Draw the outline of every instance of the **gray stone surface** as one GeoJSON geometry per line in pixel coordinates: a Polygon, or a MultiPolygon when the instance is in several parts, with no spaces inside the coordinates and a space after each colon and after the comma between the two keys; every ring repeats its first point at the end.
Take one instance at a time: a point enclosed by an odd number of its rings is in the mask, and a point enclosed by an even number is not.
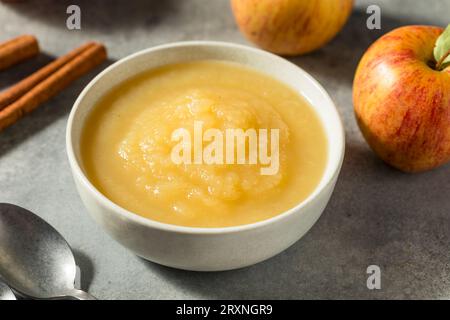
{"type": "MultiPolygon", "coordinates": [[[[421,23],[447,25],[450,0],[417,1],[413,0],[361,0],[345,29],[331,44],[316,53],[291,60],[317,78],[329,92],[337,104],[346,126],[347,148],[344,166],[334,194],[321,219],[303,239],[281,254],[263,263],[241,270],[217,273],[198,273],[175,270],[147,262],[135,256],[109,238],[89,217],[75,190],[65,152],[65,127],[69,111],[76,97],[94,74],[87,76],[16,125],[0,134],[0,201],[18,204],[36,212],[57,228],[67,239],[74,249],[83,272],[83,287],[102,299],[256,298],[450,298],[450,165],[425,174],[407,175],[391,169],[376,158],[364,142],[354,120],[351,99],[352,79],[358,61],[369,44],[383,33],[398,26],[421,23]],[[382,31],[370,31],[365,28],[365,8],[372,3],[379,4],[383,9],[382,31]],[[369,291],[366,287],[366,267],[377,263],[382,269],[382,291],[369,291]]],[[[227,0],[159,1],[140,0],[126,1],[107,1],[97,0],[71,1],[81,5],[83,17],[81,31],[68,31],[65,27],[67,1],[30,0],[19,4],[0,4],[0,41],[26,32],[37,35],[44,51],[39,58],[0,74],[0,88],[4,88],[51,59],[90,39],[96,39],[107,44],[110,54],[110,63],[138,50],[158,44],[182,40],[205,39],[247,43],[236,29],[227,0]]]]}

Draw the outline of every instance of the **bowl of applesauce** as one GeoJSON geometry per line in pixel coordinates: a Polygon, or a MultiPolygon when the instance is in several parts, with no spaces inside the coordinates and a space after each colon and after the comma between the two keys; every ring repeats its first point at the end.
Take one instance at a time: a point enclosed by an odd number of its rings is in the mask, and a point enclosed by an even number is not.
{"type": "Polygon", "coordinates": [[[343,161],[345,141],[343,127],[336,107],[324,89],[305,71],[284,59],[258,49],[223,42],[195,41],[168,44],[141,51],[117,62],[102,72],[85,88],[76,101],[69,117],[67,129],[67,149],[69,161],[79,194],[88,211],[113,239],[145,259],[174,268],[201,271],[214,271],[234,269],[252,265],[276,255],[300,239],[316,222],[326,206],[333,191],[343,161]]]}

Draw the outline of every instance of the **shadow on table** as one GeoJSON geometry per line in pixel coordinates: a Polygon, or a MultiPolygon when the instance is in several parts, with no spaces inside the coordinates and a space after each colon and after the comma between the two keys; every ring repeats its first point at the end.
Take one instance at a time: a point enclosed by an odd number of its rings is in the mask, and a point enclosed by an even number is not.
{"type": "Polygon", "coordinates": [[[81,288],[78,288],[85,291],[89,291],[89,289],[93,279],[95,270],[94,271],[94,266],[90,257],[83,252],[75,249],[73,251],[76,263],[80,269],[81,271],[80,279],[81,281],[81,288]]]}
{"type": "Polygon", "coordinates": [[[38,56],[20,63],[20,64],[11,67],[6,70],[2,70],[0,73],[0,90],[4,90],[41,68],[47,64],[54,60],[54,57],[45,53],[40,53],[38,56]]]}
{"type": "Polygon", "coordinates": [[[156,0],[135,0],[131,1],[115,0],[80,0],[76,1],[60,0],[39,0],[39,5],[34,1],[27,1],[16,3],[3,4],[25,16],[32,20],[38,19],[50,24],[58,26],[65,26],[68,15],[66,12],[68,6],[72,4],[80,5],[82,17],[82,26],[83,30],[91,30],[96,29],[103,30],[107,29],[112,30],[126,30],[141,27],[150,27],[161,23],[169,15],[176,13],[177,7],[177,1],[173,0],[158,1],[156,0]]]}
{"type": "Polygon", "coordinates": [[[301,240],[279,255],[254,266],[232,271],[209,273],[191,272],[173,269],[142,260],[151,271],[159,275],[178,288],[200,298],[213,299],[311,299],[434,298],[450,286],[449,281],[443,281],[450,271],[449,261],[450,257],[450,218],[449,214],[450,200],[445,191],[450,189],[450,165],[428,173],[415,175],[404,174],[386,165],[376,158],[366,145],[350,143],[347,147],[346,157],[338,183],[328,206],[319,221],[301,240]],[[382,291],[369,291],[366,286],[367,277],[366,268],[373,264],[380,266],[382,271],[382,291]]]}
{"type": "MultiPolygon", "coordinates": [[[[77,97],[85,86],[102,70],[114,62],[113,60],[107,60],[103,65],[97,68],[73,83],[52,99],[45,103],[10,127],[0,132],[0,157],[17,147],[29,138],[53,123],[63,117],[67,117],[77,97]]],[[[22,79],[56,58],[43,53],[38,58],[30,60],[0,73],[0,89],[4,89],[22,79]]],[[[59,134],[64,135],[66,131],[63,131],[59,134]]]]}

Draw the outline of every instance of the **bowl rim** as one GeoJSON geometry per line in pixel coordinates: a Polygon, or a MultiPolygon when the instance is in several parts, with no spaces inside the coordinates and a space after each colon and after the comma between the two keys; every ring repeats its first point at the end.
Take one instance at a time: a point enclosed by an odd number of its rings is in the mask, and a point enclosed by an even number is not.
{"type": "Polygon", "coordinates": [[[263,50],[244,45],[227,42],[198,40],[200,41],[187,41],[173,42],[152,47],[138,51],[119,60],[106,68],[90,81],[77,98],[73,106],[68,119],[66,130],[66,150],[70,166],[74,174],[89,191],[103,206],[107,207],[117,214],[140,225],[164,231],[187,234],[209,235],[214,234],[227,234],[262,228],[280,221],[307,207],[333,182],[340,171],[343,162],[345,151],[345,133],[342,120],[335,104],[327,92],[318,81],[300,67],[293,63],[281,57],[263,50]],[[79,164],[73,148],[72,139],[72,132],[74,119],[77,112],[82,101],[93,86],[103,78],[108,73],[119,66],[142,55],[149,54],[156,51],[182,47],[192,47],[194,46],[209,46],[226,48],[230,50],[236,49],[246,51],[255,55],[262,55],[273,60],[289,64],[305,77],[320,93],[328,102],[332,108],[328,111],[333,113],[337,123],[338,129],[335,136],[333,136],[333,143],[338,144],[339,156],[338,158],[327,160],[327,167],[331,165],[331,173],[326,181],[321,180],[312,193],[305,199],[293,207],[268,219],[248,224],[224,227],[192,227],[170,224],[150,219],[139,215],[120,206],[105,196],[91,183],[84,173],[79,164]]]}

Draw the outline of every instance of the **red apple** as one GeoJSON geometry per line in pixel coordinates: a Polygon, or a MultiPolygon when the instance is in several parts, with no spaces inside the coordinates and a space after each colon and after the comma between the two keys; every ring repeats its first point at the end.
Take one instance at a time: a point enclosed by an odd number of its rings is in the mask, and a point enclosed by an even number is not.
{"type": "Polygon", "coordinates": [[[232,9],[237,23],[241,31],[248,39],[264,49],[278,54],[289,55],[296,55],[310,52],[321,47],[331,40],[342,28],[350,15],[353,7],[353,0],[231,0],[232,9]]]}
{"type": "Polygon", "coordinates": [[[358,124],[365,138],[373,150],[387,163],[405,172],[418,172],[432,169],[450,161],[450,67],[438,63],[433,55],[433,51],[438,38],[443,32],[443,28],[430,26],[406,26],[392,31],[382,37],[372,45],[364,55],[358,66],[353,87],[354,108],[358,124]]]}

